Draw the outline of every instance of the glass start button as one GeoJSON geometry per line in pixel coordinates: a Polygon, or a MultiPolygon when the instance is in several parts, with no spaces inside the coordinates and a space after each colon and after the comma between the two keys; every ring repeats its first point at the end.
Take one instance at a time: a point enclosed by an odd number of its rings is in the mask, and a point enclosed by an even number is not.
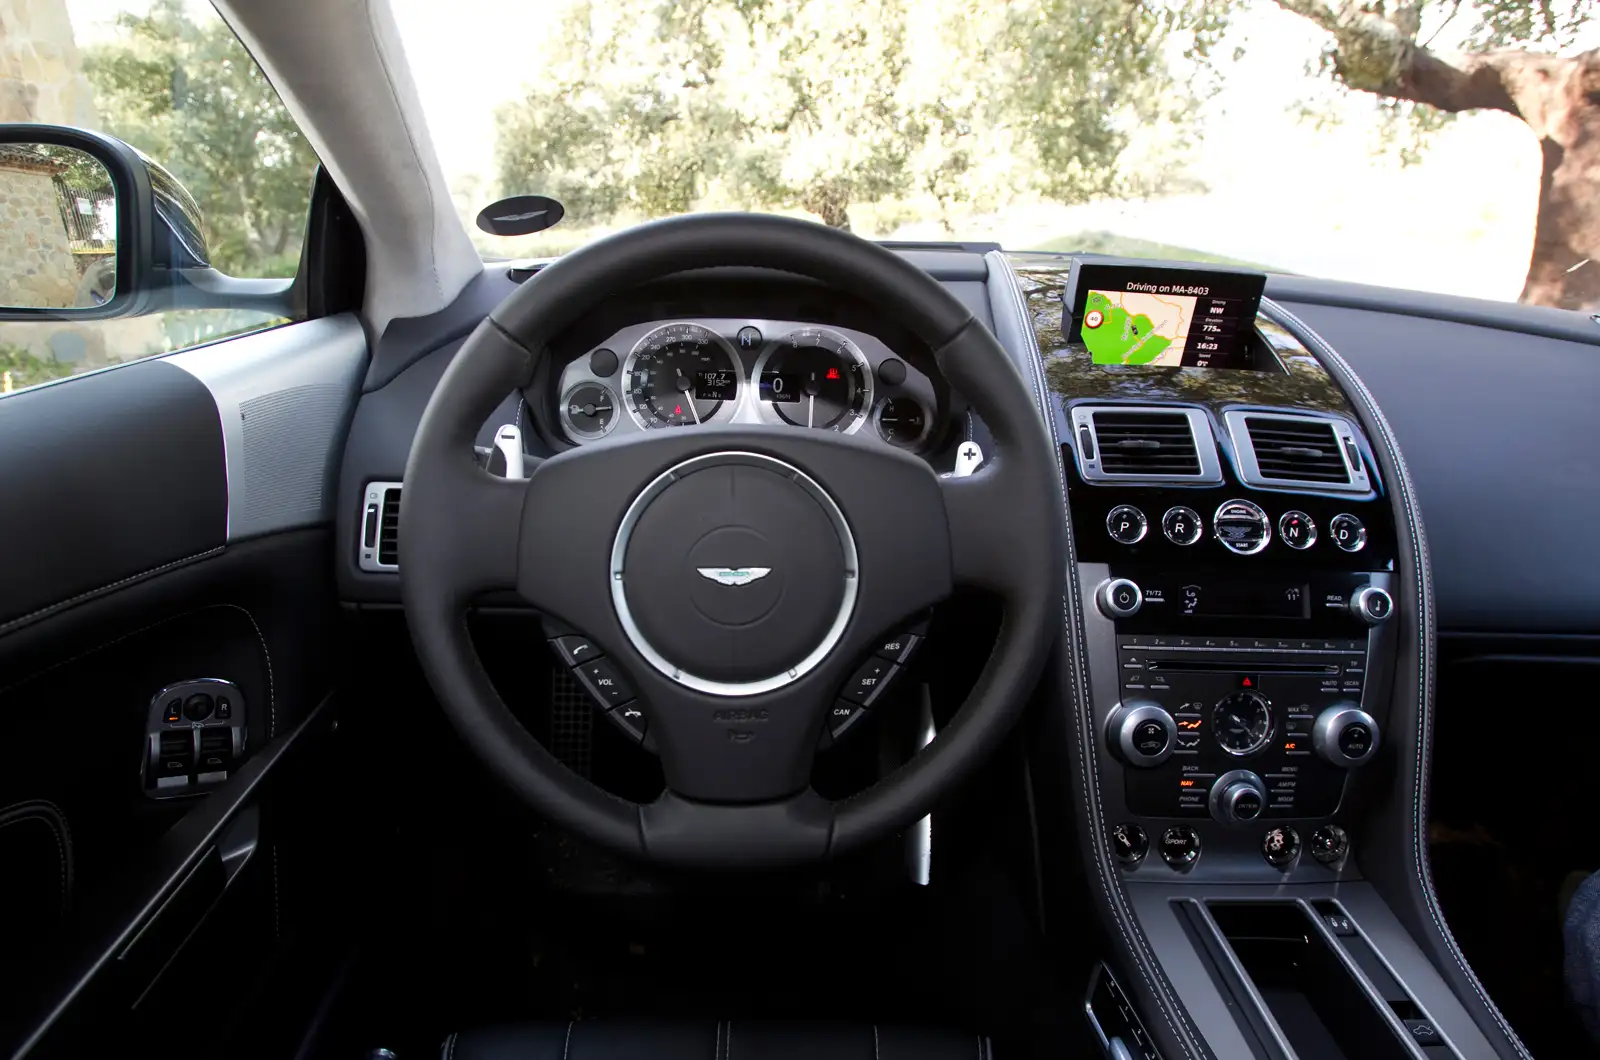
{"type": "Polygon", "coordinates": [[[1214,533],[1218,541],[1229,550],[1242,555],[1254,554],[1264,549],[1271,539],[1271,525],[1266,513],[1258,506],[1248,500],[1232,499],[1219,506],[1213,518],[1214,533]]]}

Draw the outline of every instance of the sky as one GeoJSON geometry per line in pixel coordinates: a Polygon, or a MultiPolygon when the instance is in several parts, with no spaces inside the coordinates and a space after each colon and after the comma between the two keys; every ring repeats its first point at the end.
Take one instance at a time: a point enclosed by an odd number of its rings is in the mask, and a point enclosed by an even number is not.
{"type": "MultiPolygon", "coordinates": [[[[1203,193],[1148,201],[1017,208],[982,219],[1003,245],[1020,249],[1081,231],[1105,231],[1203,250],[1304,274],[1502,299],[1516,299],[1527,267],[1540,170],[1539,144],[1524,124],[1505,114],[1464,114],[1437,136],[1419,165],[1404,167],[1395,155],[1376,153],[1378,121],[1371,98],[1342,92],[1307,71],[1322,46],[1322,34],[1310,23],[1263,0],[1253,0],[1234,25],[1218,56],[1243,47],[1243,59],[1223,63],[1224,86],[1199,119],[1206,136],[1189,170],[1208,189],[1203,193]],[[1296,113],[1305,100],[1340,119],[1330,127],[1319,127],[1296,113]]],[[[544,0],[391,0],[437,152],[452,188],[493,177],[494,109],[540,75],[541,45],[557,5],[544,0]]],[[[119,9],[143,7],[143,0],[67,0],[81,43],[103,36],[105,23],[119,9]]],[[[895,232],[899,238],[940,238],[936,224],[895,232]]]]}

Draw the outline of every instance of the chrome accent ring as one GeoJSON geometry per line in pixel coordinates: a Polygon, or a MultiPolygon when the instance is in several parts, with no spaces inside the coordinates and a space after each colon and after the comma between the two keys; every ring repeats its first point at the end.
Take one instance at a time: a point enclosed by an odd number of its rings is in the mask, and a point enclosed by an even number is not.
{"type": "Polygon", "coordinates": [[[782,688],[815,669],[840,641],[853,613],[859,590],[859,560],[855,542],[843,513],[831,496],[813,479],[787,462],[761,454],[742,451],[724,451],[701,455],[682,462],[661,473],[642,490],[626,510],[613,543],[610,562],[610,586],[613,603],[622,629],[636,651],[658,672],[685,687],[708,694],[731,697],[756,695],[782,688]],[[625,558],[632,531],[650,503],[676,481],[698,471],[724,465],[748,465],[787,476],[816,500],[834,525],[844,557],[844,593],[838,614],[820,643],[795,666],[776,675],[748,682],[718,681],[690,674],[667,659],[647,641],[634,619],[626,597],[625,558]]]}

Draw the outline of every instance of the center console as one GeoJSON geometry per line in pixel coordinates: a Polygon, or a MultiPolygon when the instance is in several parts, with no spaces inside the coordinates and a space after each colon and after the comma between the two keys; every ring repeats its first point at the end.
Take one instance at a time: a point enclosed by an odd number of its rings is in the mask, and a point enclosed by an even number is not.
{"type": "Polygon", "coordinates": [[[1417,895],[1432,901],[1416,826],[1400,814],[1422,811],[1406,785],[1424,785],[1426,681],[1421,555],[1408,485],[1375,408],[1354,403],[1359,384],[1296,322],[1263,305],[1261,275],[1107,259],[1012,259],[1029,343],[1038,359],[1044,411],[1054,419],[1073,534],[1076,601],[1067,624],[1077,647],[1063,668],[1074,769],[1073,794],[1094,893],[1107,920],[1108,957],[1087,985],[1085,1011],[1108,1056],[1399,1057],[1506,1056],[1513,1036],[1493,1036],[1495,1014],[1437,917],[1418,917],[1417,895]]]}

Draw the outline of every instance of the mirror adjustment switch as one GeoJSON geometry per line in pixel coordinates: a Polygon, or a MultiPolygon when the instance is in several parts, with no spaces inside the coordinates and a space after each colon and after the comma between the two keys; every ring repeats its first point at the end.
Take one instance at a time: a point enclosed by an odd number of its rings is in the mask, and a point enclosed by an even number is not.
{"type": "Polygon", "coordinates": [[[141,766],[142,785],[147,795],[159,799],[192,794],[226,778],[244,757],[247,743],[247,703],[236,684],[221,678],[196,678],[171,684],[157,692],[147,707],[143,760],[141,766]]]}
{"type": "Polygon", "coordinates": [[[182,713],[183,701],[179,698],[171,698],[166,706],[164,713],[164,722],[168,724],[176,724],[182,722],[182,713]]]}

